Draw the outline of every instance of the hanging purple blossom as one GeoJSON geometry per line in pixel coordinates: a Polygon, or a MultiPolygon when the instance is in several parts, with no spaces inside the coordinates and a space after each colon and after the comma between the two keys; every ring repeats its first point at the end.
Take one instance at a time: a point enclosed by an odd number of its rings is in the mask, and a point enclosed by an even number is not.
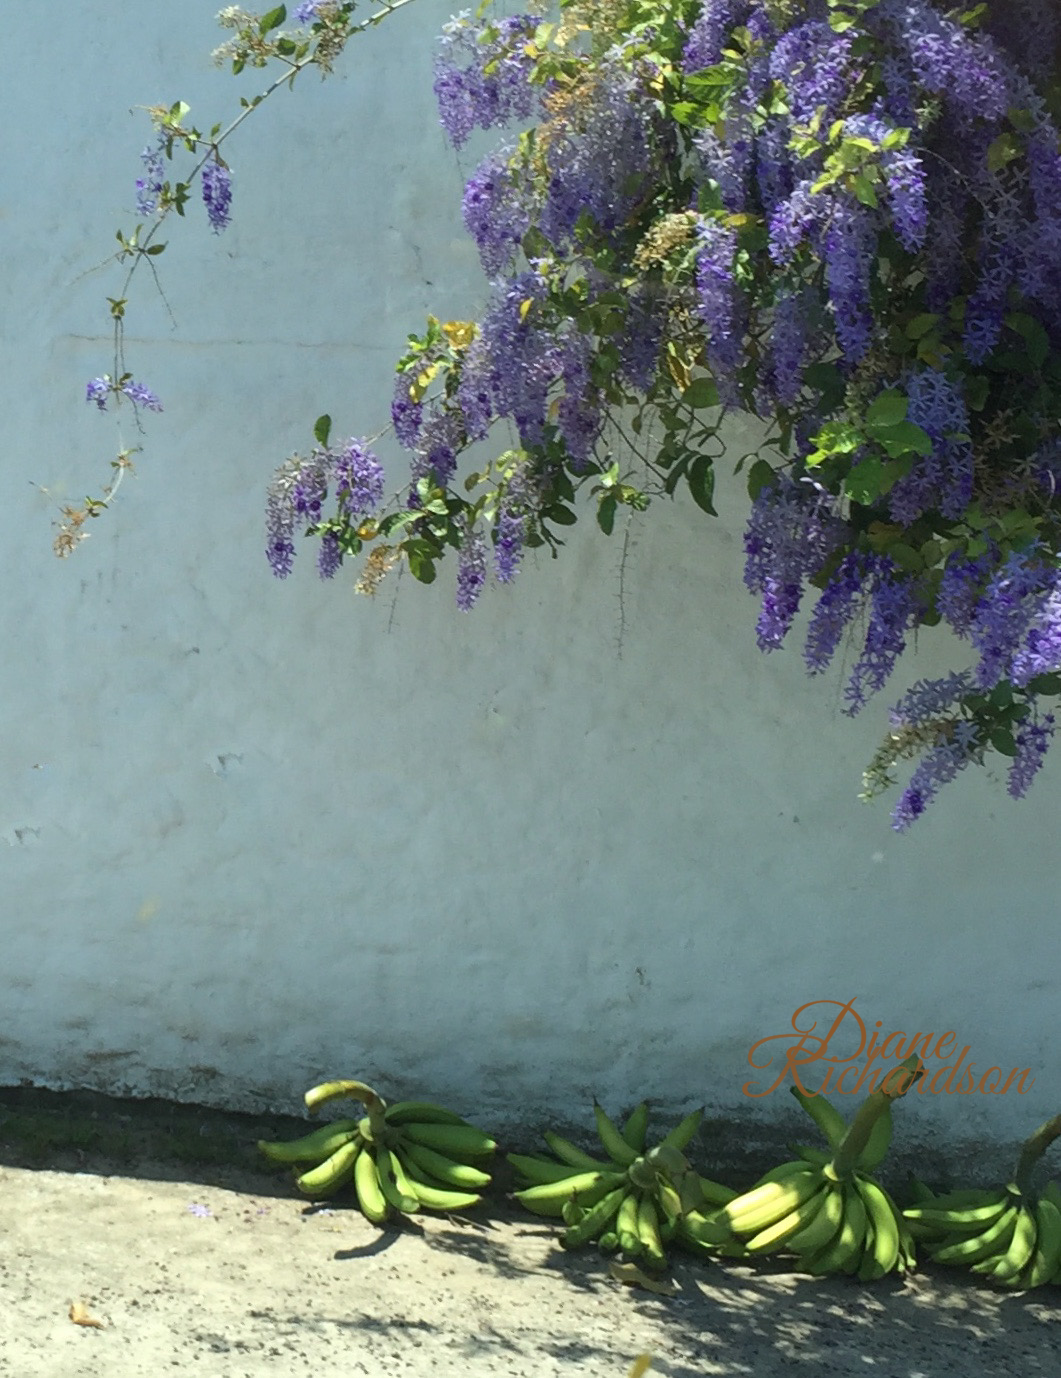
{"type": "Polygon", "coordinates": [[[441,42],[442,50],[436,61],[434,86],[442,125],[455,148],[461,148],[474,128],[487,129],[530,117],[535,105],[535,89],[528,80],[533,62],[528,46],[539,21],[533,15],[518,15],[498,20],[476,22],[461,14],[445,25],[441,42]]]}
{"type": "Polygon", "coordinates": [[[457,586],[457,605],[460,610],[466,612],[470,611],[478,599],[485,585],[486,571],[486,552],[484,536],[478,525],[469,525],[466,514],[462,514],[458,521],[461,538],[461,543],[458,555],[457,586]]]}
{"type": "Polygon", "coordinates": [[[829,665],[845,632],[864,602],[865,560],[859,551],[850,551],[844,557],[822,591],[809,623],[803,659],[811,675],[823,672],[829,665]]]}
{"type": "Polygon", "coordinates": [[[696,232],[699,248],[696,261],[696,284],[698,312],[707,332],[707,353],[709,365],[724,395],[740,361],[743,339],[743,305],[735,279],[734,262],[737,246],[737,231],[713,219],[702,219],[697,223],[696,232]]]}
{"type": "Polygon", "coordinates": [[[852,198],[842,196],[833,198],[830,219],[824,233],[823,245],[829,296],[835,322],[837,341],[848,364],[857,364],[867,352],[872,334],[873,320],[870,308],[870,279],[876,244],[876,233],[870,211],[852,198]]]}
{"type": "Polygon", "coordinates": [[[340,449],[331,448],[327,453],[330,466],[330,478],[337,497],[337,506],[341,515],[351,519],[366,515],[374,510],[382,499],[384,488],[384,470],[379,460],[363,440],[351,439],[340,449]]]}
{"type": "Polygon", "coordinates": [[[770,57],[769,73],[774,80],[783,83],[792,119],[796,124],[808,124],[819,111],[822,124],[826,129],[837,117],[843,103],[861,75],[854,57],[855,44],[852,34],[837,34],[825,20],[811,19],[792,28],[779,39],[770,57]]]}
{"type": "Polygon", "coordinates": [[[704,0],[701,11],[690,31],[684,48],[683,67],[688,74],[717,64],[720,60],[725,40],[734,28],[745,21],[749,6],[748,0],[704,0]]]}
{"type": "Polygon", "coordinates": [[[957,519],[972,499],[974,475],[974,457],[969,434],[969,417],[959,381],[932,367],[907,375],[903,385],[909,397],[908,419],[927,433],[932,441],[932,453],[918,459],[913,469],[893,486],[889,498],[892,519],[908,527],[924,512],[937,508],[946,518],[957,519]]]}
{"type": "Polygon", "coordinates": [[[130,399],[135,404],[151,411],[159,412],[163,410],[160,400],[154,392],[143,384],[130,379],[121,385],[120,391],[130,399]]]}
{"type": "Polygon", "coordinates": [[[333,578],[342,565],[343,555],[338,539],[333,533],[329,532],[322,536],[318,552],[318,572],[321,578],[325,580],[333,578]]]}
{"type": "Polygon", "coordinates": [[[975,758],[975,747],[945,740],[929,750],[914,772],[892,814],[892,826],[895,831],[903,832],[923,813],[943,785],[950,782],[975,758]]]}
{"type": "Polygon", "coordinates": [[[105,411],[112,388],[109,377],[96,377],[88,382],[86,389],[86,401],[95,403],[100,411],[105,411]]]}
{"type": "Polygon", "coordinates": [[[1041,768],[1055,732],[1056,724],[1054,714],[1047,713],[1040,719],[1033,712],[1031,717],[1025,720],[1015,735],[1017,752],[1012,761],[1008,775],[1008,792],[1013,799],[1024,798],[1035,776],[1041,768]]]}
{"type": "Polygon", "coordinates": [[[410,395],[410,374],[404,371],[398,373],[395,380],[394,391],[391,407],[391,415],[396,437],[404,449],[414,449],[418,441],[423,420],[423,404],[413,401],[410,395]]]}
{"type": "Polygon", "coordinates": [[[232,190],[232,180],[229,168],[219,161],[210,160],[203,166],[201,174],[202,197],[211,226],[216,234],[230,224],[232,190]]]}
{"type": "Polygon", "coordinates": [[[787,476],[764,488],[754,501],[744,537],[745,562],[744,581],[750,592],[762,594],[762,605],[757,627],[757,642],[761,650],[771,650],[781,645],[799,608],[804,581],[815,574],[848,537],[847,526],[835,515],[830,497],[809,484],[799,483],[787,476]]]}
{"type": "Polygon", "coordinates": [[[901,571],[887,555],[866,556],[866,577],[871,586],[869,623],[863,648],[843,693],[846,701],[845,713],[853,717],[864,707],[870,697],[882,689],[893,671],[896,661],[906,648],[906,632],[916,624],[919,606],[919,591],[915,582],[901,571]]]}
{"type": "Polygon", "coordinates": [[[143,150],[141,157],[145,173],[136,181],[137,197],[136,210],[139,215],[146,217],[154,215],[157,210],[164,183],[164,158],[165,138],[160,135],[155,145],[150,145],[143,150]]]}
{"type": "Polygon", "coordinates": [[[1004,564],[989,580],[977,606],[970,630],[971,641],[980,653],[980,660],[975,670],[976,682],[981,689],[990,689],[1013,673],[1013,661],[1042,612],[1047,593],[1057,587],[1058,571],[1043,561],[1037,550],[1012,552],[1004,564]]]}

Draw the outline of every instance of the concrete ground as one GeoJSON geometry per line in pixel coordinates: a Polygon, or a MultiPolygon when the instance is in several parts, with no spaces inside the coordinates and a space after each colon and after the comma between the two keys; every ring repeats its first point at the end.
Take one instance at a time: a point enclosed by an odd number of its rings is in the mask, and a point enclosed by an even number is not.
{"type": "Polygon", "coordinates": [[[550,1375],[625,1378],[636,1355],[653,1355],[652,1373],[682,1377],[798,1374],[810,1378],[1029,1378],[1061,1375],[1061,1287],[1022,1297],[994,1294],[970,1278],[938,1272],[875,1285],[802,1279],[775,1266],[680,1261],[674,1269],[675,1297],[657,1295],[616,1282],[598,1253],[563,1254],[548,1223],[493,1208],[482,1219],[428,1218],[379,1232],[347,1204],[325,1210],[307,1205],[283,1178],[269,1179],[236,1169],[211,1182],[179,1165],[140,1163],[118,1175],[83,1155],[78,1171],[0,1166],[0,1374],[5,1378],[153,1378],[184,1371],[202,1378],[289,1378],[336,1373],[415,1378],[546,1378],[550,1375]]]}

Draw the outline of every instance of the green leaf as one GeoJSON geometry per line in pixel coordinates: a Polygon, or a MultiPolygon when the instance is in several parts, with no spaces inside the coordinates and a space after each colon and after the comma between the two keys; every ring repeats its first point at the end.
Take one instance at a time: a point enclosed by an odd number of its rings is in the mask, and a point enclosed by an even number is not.
{"type": "Polygon", "coordinates": [[[1029,357],[1035,366],[1040,368],[1050,354],[1050,343],[1048,334],[1039,321],[1024,313],[1012,313],[1005,318],[1005,323],[1025,340],[1029,357]]]}
{"type": "Polygon", "coordinates": [[[887,452],[891,458],[898,458],[911,452],[927,457],[933,450],[932,438],[920,427],[908,421],[904,421],[896,425],[873,431],[873,437],[887,452]]]}
{"type": "Polygon", "coordinates": [[[877,208],[879,203],[876,192],[871,181],[865,173],[857,173],[852,180],[852,188],[858,201],[869,208],[877,208]]]}
{"type": "Polygon", "coordinates": [[[908,399],[905,394],[895,389],[890,389],[878,395],[870,405],[866,414],[866,422],[868,426],[881,427],[893,427],[905,420],[908,410],[908,399]]]}
{"type": "Polygon", "coordinates": [[[557,525],[570,526],[577,522],[577,514],[561,504],[554,504],[542,510],[541,514],[542,518],[557,525]]]}
{"type": "Polygon", "coordinates": [[[687,471],[687,480],[690,492],[697,505],[709,515],[718,516],[712,502],[715,477],[712,460],[709,456],[701,455],[692,462],[687,471]]]}
{"type": "Polygon", "coordinates": [[[166,243],[157,243],[147,247],[145,251],[148,255],[156,256],[162,253],[166,247],[166,243]]]}
{"type": "Polygon", "coordinates": [[[759,458],[750,468],[747,480],[747,486],[750,499],[754,501],[765,488],[773,483],[775,478],[775,471],[768,461],[759,458]]]}
{"type": "Polygon", "coordinates": [[[322,447],[327,447],[331,426],[331,417],[327,413],[318,417],[313,427],[313,433],[315,438],[322,447]]]}
{"type": "Polygon", "coordinates": [[[920,553],[909,545],[900,542],[887,547],[887,553],[901,569],[913,573],[920,573],[923,568],[923,562],[920,553]]]}
{"type": "Polygon", "coordinates": [[[1035,677],[1029,682],[1028,687],[1032,693],[1042,695],[1056,695],[1061,694],[1061,674],[1051,673],[1035,677]]]}
{"type": "Polygon", "coordinates": [[[914,317],[908,325],[905,332],[907,339],[918,340],[930,332],[939,323],[940,315],[933,313],[923,313],[914,317]]]}
{"type": "Polygon", "coordinates": [[[287,17],[286,6],[282,4],[266,12],[259,21],[259,34],[264,35],[283,23],[287,17]]]}
{"type": "Polygon", "coordinates": [[[606,535],[611,535],[613,531],[617,505],[617,499],[615,493],[605,493],[599,501],[597,513],[597,521],[600,528],[606,535]]]}
{"type": "Polygon", "coordinates": [[[989,739],[992,747],[1001,754],[1011,758],[1017,756],[1017,746],[1013,733],[1003,728],[996,728],[990,734],[989,739]]]}
{"type": "Polygon", "coordinates": [[[868,507],[892,487],[900,475],[897,466],[889,466],[877,457],[869,457],[854,466],[844,481],[844,488],[850,498],[855,502],[868,507]]]}
{"type": "Polygon", "coordinates": [[[712,379],[706,378],[700,378],[691,383],[684,391],[682,395],[682,401],[688,406],[696,409],[716,407],[720,401],[717,387],[712,379]]]}
{"type": "Polygon", "coordinates": [[[1013,135],[1005,131],[993,141],[987,150],[987,165],[990,172],[998,172],[1019,156],[1020,147],[1013,135]]]}

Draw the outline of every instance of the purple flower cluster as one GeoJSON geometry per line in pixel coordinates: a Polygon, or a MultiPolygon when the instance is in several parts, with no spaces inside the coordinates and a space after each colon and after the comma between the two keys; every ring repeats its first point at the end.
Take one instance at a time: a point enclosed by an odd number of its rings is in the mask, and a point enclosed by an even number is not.
{"type": "Polygon", "coordinates": [[[716,65],[720,60],[723,47],[732,29],[746,20],[749,8],[749,0],[704,0],[700,14],[688,34],[683,55],[683,67],[688,74],[716,65]]]}
{"type": "Polygon", "coordinates": [[[1027,683],[1034,674],[1060,667],[1049,663],[1050,647],[1056,645],[1057,629],[1051,627],[1050,614],[1056,615],[1057,600],[1048,596],[1056,593],[1060,576],[1057,568],[1044,560],[1036,550],[1021,553],[1012,552],[989,579],[974,612],[970,627],[970,638],[981,657],[974,671],[977,684],[982,690],[990,689],[1007,677],[1018,683],[1027,683]]]}
{"type": "Polygon", "coordinates": [[[531,467],[525,464],[516,468],[505,483],[496,526],[495,565],[496,577],[500,583],[511,582],[517,571],[528,530],[528,524],[538,509],[538,501],[535,480],[531,467]]]}
{"type": "MultiPolygon", "coordinates": [[[[880,160],[888,192],[893,226],[900,241],[911,253],[919,250],[925,242],[928,226],[928,210],[924,170],[921,160],[915,152],[906,147],[882,151],[880,160]]],[[[845,121],[845,134],[868,139],[880,146],[896,126],[877,116],[859,115],[845,121]]]]}
{"type": "Polygon", "coordinates": [[[870,345],[874,324],[870,303],[870,285],[876,234],[870,210],[852,198],[836,197],[833,201],[831,218],[822,237],[829,297],[835,321],[836,336],[846,362],[852,366],[862,359],[870,345]]]}
{"type": "Polygon", "coordinates": [[[1040,719],[1033,711],[1017,732],[1015,738],[1017,750],[1011,764],[1008,776],[1008,792],[1013,799],[1023,798],[1043,763],[1056,729],[1055,715],[1047,713],[1040,719]]]}
{"type": "Polygon", "coordinates": [[[375,510],[382,499],[384,487],[384,470],[379,460],[363,441],[351,438],[341,448],[328,450],[330,479],[337,496],[337,509],[340,514],[351,519],[366,515],[375,510]]]}
{"type": "Polygon", "coordinates": [[[89,381],[86,388],[86,401],[95,403],[100,411],[105,411],[112,388],[109,377],[98,377],[89,381]]]}
{"type": "MultiPolygon", "coordinates": [[[[354,520],[375,510],[382,498],[384,478],[382,465],[363,440],[350,439],[339,446],[316,450],[309,458],[293,458],[278,469],[268,489],[266,509],[266,556],[275,575],[283,579],[291,573],[295,554],[294,537],[297,532],[322,521],[324,504],[331,488],[336,494],[338,516],[354,520]]],[[[318,570],[322,578],[330,580],[341,566],[343,557],[338,539],[331,531],[322,536],[318,557],[318,570]]]]}
{"type": "Polygon", "coordinates": [[[443,127],[456,149],[463,146],[473,129],[501,126],[531,116],[535,104],[534,89],[527,80],[534,60],[527,48],[539,22],[533,15],[518,15],[500,20],[475,23],[465,16],[459,16],[444,27],[441,52],[436,61],[434,88],[443,127]]]}
{"type": "Polygon", "coordinates": [[[545,420],[549,390],[558,373],[559,348],[553,331],[541,321],[537,309],[544,297],[544,283],[537,273],[529,270],[506,282],[498,283],[481,325],[483,358],[490,361],[489,382],[495,414],[513,420],[525,446],[540,443],[545,420]]]}
{"type": "Polygon", "coordinates": [[[937,508],[945,517],[956,519],[971,501],[974,475],[973,449],[969,435],[969,418],[960,382],[935,369],[926,368],[908,376],[904,384],[909,400],[908,419],[927,433],[934,444],[931,454],[919,460],[912,471],[895,484],[889,497],[892,519],[908,527],[924,512],[937,508]]]}
{"type": "Polygon", "coordinates": [[[136,406],[141,406],[148,410],[160,412],[164,409],[157,395],[145,385],[130,378],[116,386],[106,374],[89,381],[86,388],[86,401],[95,403],[100,411],[105,411],[111,393],[125,394],[136,406]]]}
{"type": "Polygon", "coordinates": [[[745,564],[744,581],[749,591],[763,596],[757,627],[757,643],[762,650],[779,648],[788,632],[801,603],[804,581],[818,572],[832,553],[841,548],[848,534],[845,524],[835,515],[831,498],[812,485],[784,476],[776,483],[765,486],[754,501],[744,537],[745,564]]]}
{"type": "Polygon", "coordinates": [[[894,831],[903,832],[924,812],[942,786],[950,782],[976,757],[975,740],[967,744],[956,740],[943,740],[929,750],[917,767],[891,815],[894,831]]]}
{"type": "Polygon", "coordinates": [[[459,520],[461,543],[458,555],[457,586],[457,606],[462,611],[470,611],[478,599],[485,585],[486,573],[486,546],[482,531],[478,525],[469,525],[467,518],[463,515],[459,520]]]}
{"type": "Polygon", "coordinates": [[[796,124],[806,125],[817,113],[826,128],[836,119],[847,96],[860,77],[860,70],[854,56],[855,44],[851,33],[839,34],[825,20],[809,20],[791,29],[778,40],[770,57],[769,74],[772,79],[784,83],[792,119],[796,124]]]}
{"type": "Polygon", "coordinates": [[[229,225],[231,213],[232,185],[231,172],[227,166],[219,161],[211,160],[204,165],[201,173],[202,197],[211,226],[216,234],[229,225]]]}
{"type": "Polygon", "coordinates": [[[906,648],[906,634],[918,621],[920,602],[918,584],[899,569],[889,557],[884,555],[865,558],[870,587],[870,617],[863,648],[844,691],[846,713],[853,717],[864,707],[870,696],[882,690],[893,670],[898,658],[906,648]]]}
{"type": "Polygon", "coordinates": [[[483,269],[489,277],[495,277],[510,267],[533,218],[533,210],[526,184],[509,150],[503,149],[494,152],[481,163],[466,184],[462,206],[464,223],[477,245],[483,269]]]}
{"type": "Polygon", "coordinates": [[[136,181],[137,197],[136,208],[139,215],[146,217],[154,215],[157,210],[164,183],[164,157],[165,139],[160,135],[156,143],[145,148],[142,153],[141,158],[144,168],[143,176],[136,181]]]}
{"type": "Polygon", "coordinates": [[[558,248],[570,246],[575,227],[583,216],[590,216],[598,231],[609,235],[625,221],[657,177],[661,164],[655,103],[642,74],[627,67],[614,55],[602,59],[591,88],[584,99],[572,101],[570,111],[551,121],[547,156],[548,184],[538,224],[548,240],[558,248]]]}
{"type": "Polygon", "coordinates": [[[698,312],[707,332],[707,355],[711,369],[727,400],[736,400],[732,385],[733,376],[741,359],[743,343],[743,298],[735,282],[734,263],[737,246],[737,232],[717,220],[704,218],[697,223],[696,291],[698,312]]]}
{"type": "Polygon", "coordinates": [[[803,370],[807,349],[808,339],[806,294],[802,291],[783,290],[774,307],[770,333],[771,389],[776,402],[781,406],[792,407],[798,401],[803,385],[803,370]]]}
{"type": "Polygon", "coordinates": [[[1004,116],[1008,103],[1006,68],[994,43],[941,14],[928,0],[881,0],[873,15],[875,22],[885,24],[920,85],[929,93],[943,97],[968,119],[998,120],[1004,116]]]}

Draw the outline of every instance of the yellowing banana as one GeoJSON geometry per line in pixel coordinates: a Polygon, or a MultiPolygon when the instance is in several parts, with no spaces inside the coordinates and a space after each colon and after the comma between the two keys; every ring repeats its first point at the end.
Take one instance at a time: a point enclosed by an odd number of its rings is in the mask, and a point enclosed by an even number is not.
{"type": "Polygon", "coordinates": [[[296,1183],[298,1189],[307,1195],[320,1198],[332,1195],[354,1177],[357,1160],[363,1152],[360,1137],[355,1135],[337,1148],[327,1160],[298,1177],[296,1183]]]}
{"type": "Polygon", "coordinates": [[[314,1164],[321,1163],[357,1133],[357,1121],[353,1119],[341,1119],[322,1126],[298,1140],[286,1142],[276,1142],[258,1141],[257,1147],[274,1162],[286,1164],[305,1163],[314,1164]]]}

